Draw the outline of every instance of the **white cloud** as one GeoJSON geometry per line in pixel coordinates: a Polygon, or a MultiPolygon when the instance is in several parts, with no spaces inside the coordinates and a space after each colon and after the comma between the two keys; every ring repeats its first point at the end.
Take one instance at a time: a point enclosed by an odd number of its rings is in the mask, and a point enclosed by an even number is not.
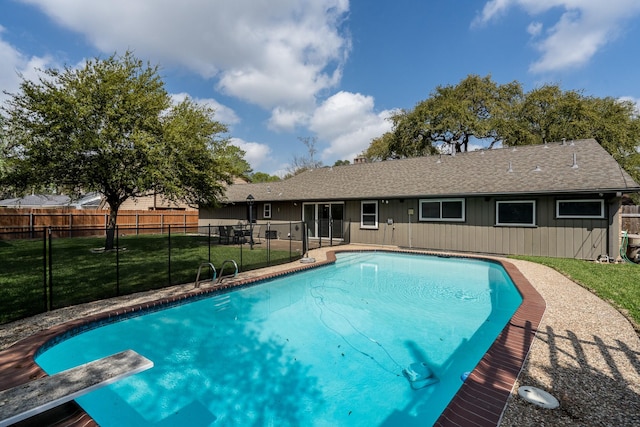
{"type": "Polygon", "coordinates": [[[373,97],[360,94],[341,91],[327,99],[314,113],[310,122],[309,129],[316,133],[319,139],[329,141],[329,147],[322,152],[322,161],[340,159],[352,161],[354,157],[363,152],[369,145],[372,139],[381,135],[391,129],[391,123],[388,119],[394,111],[385,110],[379,113],[374,112],[374,101],[373,97]]]}
{"type": "MultiPolygon", "coordinates": [[[[534,17],[556,9],[564,10],[561,16],[545,33],[542,40],[534,44],[542,56],[529,67],[531,71],[537,73],[561,70],[583,66],[592,59],[594,55],[606,45],[613,42],[621,33],[625,23],[640,13],[640,2],[636,0],[491,0],[486,3],[482,11],[474,20],[473,25],[485,24],[506,14],[511,7],[520,7],[534,17]]],[[[536,24],[529,25],[528,30],[532,37],[539,37],[538,31],[542,30],[542,24],[536,24]]]]}
{"type": "Polygon", "coordinates": [[[533,37],[534,37],[538,36],[541,32],[543,27],[543,24],[539,22],[532,22],[527,28],[527,32],[533,37]]]}
{"type": "Polygon", "coordinates": [[[138,56],[151,58],[163,64],[183,66],[206,78],[216,78],[218,88],[223,92],[269,109],[279,105],[299,108],[313,106],[317,92],[335,86],[341,77],[342,66],[350,49],[350,40],[340,29],[348,11],[348,0],[317,0],[313,1],[283,0],[264,1],[244,0],[225,1],[193,0],[186,2],[171,0],[112,0],[105,2],[78,0],[22,0],[38,7],[60,25],[84,35],[89,42],[105,53],[121,52],[131,48],[138,56]]]}
{"type": "Polygon", "coordinates": [[[309,114],[302,111],[293,110],[280,107],[276,107],[272,112],[272,116],[269,120],[268,125],[269,129],[277,131],[286,131],[291,132],[298,126],[307,124],[309,119],[309,114]]]}
{"type": "Polygon", "coordinates": [[[245,159],[251,166],[254,171],[262,171],[268,164],[271,153],[271,149],[268,145],[255,142],[248,142],[238,138],[230,138],[230,144],[237,146],[246,152],[245,159]]]}
{"type": "MultiPolygon", "coordinates": [[[[2,91],[0,91],[0,103],[8,98],[3,92],[16,93],[23,78],[28,80],[37,81],[39,74],[38,69],[43,70],[52,66],[50,57],[28,57],[17,50],[11,45],[0,38],[0,87],[2,91]]],[[[0,25],[0,37],[5,29],[0,25]]]]}
{"type": "Polygon", "coordinates": [[[196,104],[208,107],[215,111],[214,119],[219,122],[228,126],[239,123],[240,119],[237,115],[234,110],[229,107],[223,105],[214,99],[210,98],[194,98],[186,93],[180,93],[176,94],[171,94],[172,101],[177,104],[183,101],[189,96],[196,104]]]}

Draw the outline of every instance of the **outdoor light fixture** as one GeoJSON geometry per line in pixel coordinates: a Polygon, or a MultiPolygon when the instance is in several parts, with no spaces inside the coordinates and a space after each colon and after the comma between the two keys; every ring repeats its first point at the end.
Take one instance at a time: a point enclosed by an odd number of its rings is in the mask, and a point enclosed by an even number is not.
{"type": "Polygon", "coordinates": [[[253,238],[252,234],[253,228],[252,207],[254,203],[255,198],[250,194],[249,194],[246,199],[247,203],[249,207],[249,221],[250,235],[249,233],[250,248],[252,251],[253,247],[253,238]]]}

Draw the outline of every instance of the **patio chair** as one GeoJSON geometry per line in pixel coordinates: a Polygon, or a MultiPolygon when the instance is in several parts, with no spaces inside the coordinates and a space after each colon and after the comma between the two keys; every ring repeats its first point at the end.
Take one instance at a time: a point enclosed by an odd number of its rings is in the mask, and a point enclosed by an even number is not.
{"type": "Polygon", "coordinates": [[[234,238],[234,231],[232,226],[218,226],[218,231],[220,244],[229,244],[231,243],[233,238],[234,238]]]}

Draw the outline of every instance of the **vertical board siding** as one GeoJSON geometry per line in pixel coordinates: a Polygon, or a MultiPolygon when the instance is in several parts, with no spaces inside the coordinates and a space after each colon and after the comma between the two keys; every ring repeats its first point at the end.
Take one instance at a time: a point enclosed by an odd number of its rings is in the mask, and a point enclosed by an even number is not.
{"type": "MultiPolygon", "coordinates": [[[[555,197],[521,197],[517,200],[535,199],[536,203],[536,227],[518,227],[496,226],[495,209],[496,197],[466,197],[465,202],[465,222],[419,221],[419,199],[394,199],[378,204],[378,229],[360,229],[360,200],[344,201],[345,234],[351,243],[400,246],[436,250],[483,253],[544,256],[589,259],[594,259],[603,254],[616,257],[619,245],[618,232],[613,232],[608,236],[609,222],[612,230],[620,221],[616,213],[619,200],[610,200],[606,219],[559,219],[555,217],[555,197]],[[410,224],[408,209],[414,209],[410,224]],[[393,225],[387,225],[387,219],[393,219],[393,225]]],[[[246,219],[247,205],[241,204],[215,209],[201,209],[199,225],[229,223],[234,223],[241,219],[246,219]]],[[[299,221],[302,217],[302,203],[284,202],[272,202],[272,221],[299,221]]],[[[258,219],[268,221],[262,218],[262,204],[258,204],[258,219]]]]}
{"type": "Polygon", "coordinates": [[[380,225],[378,230],[361,230],[359,225],[360,211],[360,201],[346,201],[345,210],[351,217],[351,242],[369,244],[390,244],[409,247],[408,232],[411,225],[411,247],[437,250],[484,253],[526,255],[590,259],[595,259],[602,254],[613,256],[607,249],[607,235],[608,219],[555,219],[555,197],[536,197],[536,227],[511,227],[495,225],[495,198],[476,197],[466,199],[466,222],[427,222],[418,220],[418,200],[406,200],[402,203],[393,199],[380,210],[380,225]],[[394,218],[394,228],[390,239],[388,229],[384,238],[386,218],[394,218]],[[413,207],[415,213],[409,226],[407,210],[413,207]]]}

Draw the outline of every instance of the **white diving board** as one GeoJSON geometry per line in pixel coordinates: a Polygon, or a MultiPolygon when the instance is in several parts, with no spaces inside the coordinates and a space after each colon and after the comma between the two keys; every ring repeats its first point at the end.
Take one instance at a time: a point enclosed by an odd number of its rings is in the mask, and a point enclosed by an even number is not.
{"type": "Polygon", "coordinates": [[[62,372],[35,380],[0,392],[0,427],[5,427],[51,409],[92,391],[153,367],[153,362],[132,350],[127,350],[122,352],[66,370],[62,372]]]}

